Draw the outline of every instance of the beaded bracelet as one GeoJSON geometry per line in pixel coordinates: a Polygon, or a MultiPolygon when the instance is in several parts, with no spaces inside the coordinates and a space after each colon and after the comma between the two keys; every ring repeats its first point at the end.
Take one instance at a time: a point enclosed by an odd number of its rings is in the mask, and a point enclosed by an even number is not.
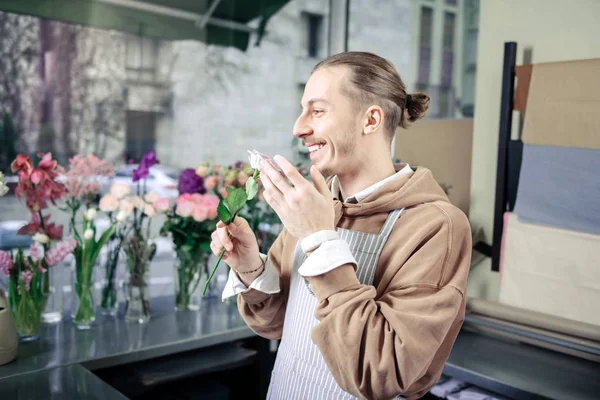
{"type": "Polygon", "coordinates": [[[249,271],[239,272],[241,271],[236,271],[236,273],[241,275],[246,274],[250,274],[255,272],[259,270],[264,267],[265,267],[266,261],[267,260],[262,260],[262,257],[261,259],[261,265],[257,268],[253,270],[249,271]]]}

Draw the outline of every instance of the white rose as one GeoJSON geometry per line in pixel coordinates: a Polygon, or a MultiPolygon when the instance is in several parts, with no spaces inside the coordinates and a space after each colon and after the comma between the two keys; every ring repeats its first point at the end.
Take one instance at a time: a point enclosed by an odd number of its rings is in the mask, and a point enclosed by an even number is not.
{"type": "Polygon", "coordinates": [[[86,240],[90,240],[94,238],[94,232],[93,230],[88,228],[84,233],[84,239],[86,240]]]}
{"type": "Polygon", "coordinates": [[[127,216],[133,213],[134,209],[134,205],[132,201],[128,198],[127,199],[121,200],[119,206],[120,211],[123,211],[127,216]]]}
{"type": "Polygon", "coordinates": [[[124,222],[127,220],[129,214],[126,211],[122,210],[118,212],[116,219],[119,223],[123,223],[124,222]]]}
{"type": "Polygon", "coordinates": [[[40,244],[45,244],[49,243],[50,239],[47,235],[40,233],[36,233],[32,238],[34,241],[40,244]]]}
{"type": "Polygon", "coordinates": [[[129,195],[131,191],[131,187],[127,184],[123,183],[116,183],[111,186],[111,188],[110,193],[120,200],[124,198],[129,195]]]}
{"type": "Polygon", "coordinates": [[[152,218],[156,216],[156,211],[152,205],[146,205],[143,210],[143,213],[147,215],[148,217],[152,218]]]}
{"type": "Polygon", "coordinates": [[[251,150],[253,151],[248,150],[249,156],[249,161],[252,168],[256,169],[261,170],[262,166],[262,159],[260,155],[257,150],[251,150]]]}
{"type": "Polygon", "coordinates": [[[158,195],[156,193],[152,192],[149,193],[148,193],[144,196],[144,200],[148,203],[152,204],[158,199],[158,195]]]}
{"type": "Polygon", "coordinates": [[[92,208],[89,208],[84,214],[84,218],[88,221],[92,221],[96,218],[97,214],[97,213],[96,209],[92,208]]]}

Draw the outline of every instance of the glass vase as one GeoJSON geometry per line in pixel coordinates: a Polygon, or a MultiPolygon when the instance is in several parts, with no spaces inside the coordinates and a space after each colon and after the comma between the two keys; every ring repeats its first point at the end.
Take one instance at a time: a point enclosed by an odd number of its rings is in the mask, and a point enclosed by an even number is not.
{"type": "Polygon", "coordinates": [[[42,319],[43,299],[43,292],[34,288],[26,289],[21,279],[16,280],[10,277],[8,285],[8,289],[9,293],[8,298],[9,307],[20,341],[31,341],[39,339],[42,319]]]}
{"type": "Polygon", "coordinates": [[[202,298],[202,292],[207,275],[203,272],[205,261],[205,254],[193,255],[183,252],[178,252],[174,270],[175,309],[178,311],[190,310],[195,311],[200,310],[202,298]]]}
{"type": "Polygon", "coordinates": [[[73,272],[73,276],[72,285],[74,292],[72,308],[72,319],[77,328],[81,330],[86,330],[91,328],[96,318],[94,295],[93,272],[93,266],[76,266],[73,272]]]}
{"type": "Polygon", "coordinates": [[[148,322],[151,316],[150,311],[150,297],[148,285],[148,279],[150,262],[156,250],[156,244],[151,244],[141,236],[136,235],[132,235],[127,238],[124,249],[126,255],[127,273],[126,284],[124,284],[125,298],[125,321],[130,322],[143,324],[148,322]]]}
{"type": "Polygon", "coordinates": [[[107,246],[107,253],[104,268],[104,282],[101,293],[101,313],[106,316],[116,316],[119,304],[118,303],[117,278],[117,271],[120,249],[120,243],[109,243],[107,246]]]}
{"type": "Polygon", "coordinates": [[[64,261],[54,266],[47,269],[49,270],[44,274],[42,282],[42,289],[44,293],[43,311],[42,312],[41,319],[43,323],[57,323],[63,320],[64,303],[63,286],[69,282],[69,277],[68,273],[69,269],[67,265],[70,265],[71,261],[64,261]]]}

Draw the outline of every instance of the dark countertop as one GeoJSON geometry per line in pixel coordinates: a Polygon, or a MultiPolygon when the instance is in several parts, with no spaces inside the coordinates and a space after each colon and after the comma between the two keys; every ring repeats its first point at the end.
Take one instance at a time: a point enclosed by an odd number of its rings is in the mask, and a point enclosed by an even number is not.
{"type": "Polygon", "coordinates": [[[69,399],[88,400],[123,400],[127,398],[80,365],[72,365],[15,376],[10,379],[0,380],[0,398],[4,399],[71,400],[69,399]]]}
{"type": "Polygon", "coordinates": [[[125,322],[121,315],[115,318],[98,316],[93,328],[87,331],[78,331],[68,317],[58,324],[43,324],[40,340],[19,344],[19,355],[15,361],[0,367],[0,379],[52,368],[76,364],[80,364],[91,370],[129,363],[194,349],[198,349],[254,336],[239,314],[236,304],[222,303],[219,298],[205,298],[200,312],[174,312],[172,297],[151,298],[152,319],[146,324],[140,325],[125,322]]]}

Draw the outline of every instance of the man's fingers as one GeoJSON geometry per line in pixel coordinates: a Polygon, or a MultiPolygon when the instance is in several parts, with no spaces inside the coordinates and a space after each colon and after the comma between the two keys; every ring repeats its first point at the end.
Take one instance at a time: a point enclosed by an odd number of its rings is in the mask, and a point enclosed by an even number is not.
{"type": "Polygon", "coordinates": [[[227,228],[221,228],[217,229],[218,236],[221,243],[229,252],[233,249],[233,244],[229,235],[227,228]]]}
{"type": "Polygon", "coordinates": [[[282,156],[276,155],[274,159],[284,172],[291,182],[296,188],[301,186],[307,183],[307,181],[289,161],[282,156]]]}
{"type": "MultiPolygon", "coordinates": [[[[288,183],[287,179],[280,174],[277,170],[268,163],[266,163],[265,166],[261,172],[261,181],[264,174],[269,178],[270,183],[272,184],[272,190],[276,190],[286,196],[290,195],[295,189],[288,183]]],[[[264,180],[263,183],[264,186],[264,180]]]]}

